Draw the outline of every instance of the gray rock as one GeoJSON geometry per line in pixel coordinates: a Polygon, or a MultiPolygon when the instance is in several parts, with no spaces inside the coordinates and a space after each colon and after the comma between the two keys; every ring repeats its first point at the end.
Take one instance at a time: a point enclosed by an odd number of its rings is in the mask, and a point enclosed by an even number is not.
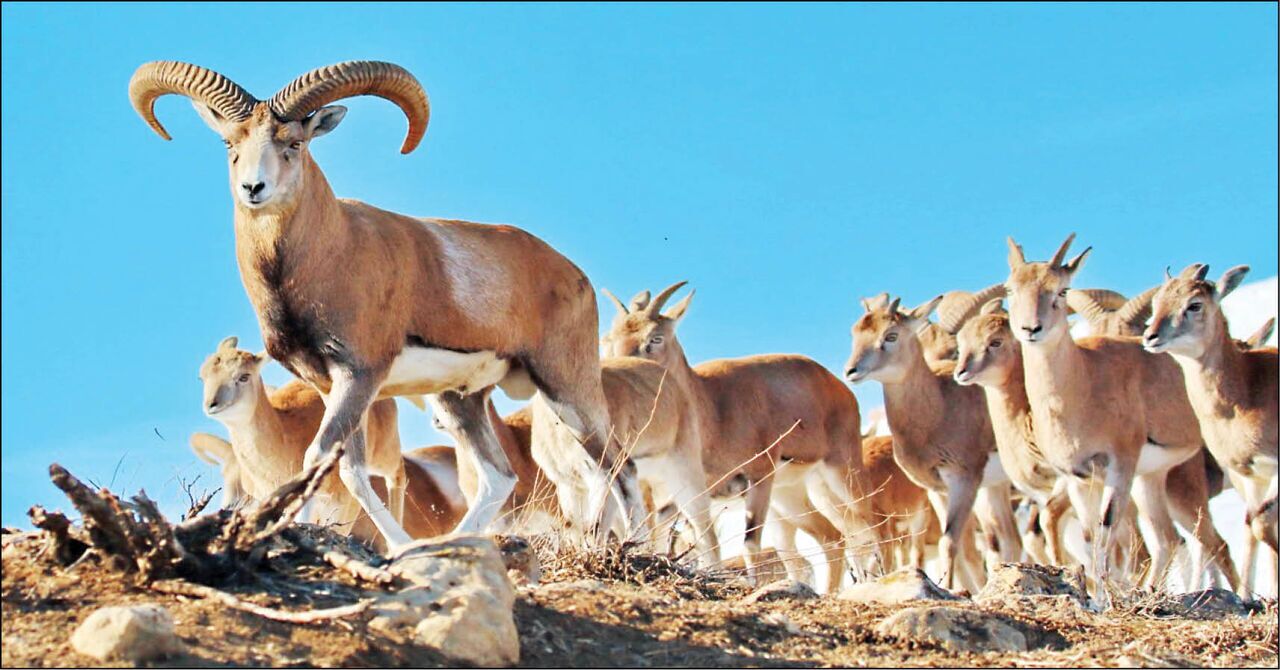
{"type": "Polygon", "coordinates": [[[924,572],[913,568],[904,568],[873,581],[856,584],[845,589],[840,595],[840,599],[857,602],[887,604],[896,604],[917,600],[958,601],[962,599],[932,582],[924,572]]]}
{"type": "Polygon", "coordinates": [[[413,543],[397,551],[387,569],[410,582],[413,586],[382,598],[372,607],[373,617],[369,624],[376,629],[412,629],[414,637],[421,643],[434,648],[451,658],[481,667],[507,667],[519,662],[519,640],[514,621],[513,609],[515,596],[502,555],[491,538],[480,536],[459,536],[445,540],[426,540],[413,543]]]}
{"type": "Polygon", "coordinates": [[[878,634],[900,638],[939,643],[951,649],[978,653],[994,651],[1023,652],[1046,646],[1058,646],[1062,644],[1061,636],[1003,614],[946,606],[909,608],[888,617],[877,626],[878,634]]]}
{"type": "Polygon", "coordinates": [[[986,584],[973,600],[980,602],[1009,602],[1029,598],[1035,599],[1046,596],[1066,596],[1082,607],[1088,603],[1081,586],[1081,575],[1073,571],[1056,567],[1014,563],[1006,563],[1000,565],[989,574],[986,584]]]}
{"type": "Polygon", "coordinates": [[[1179,615],[1203,618],[1221,618],[1229,616],[1246,616],[1260,609],[1253,604],[1242,599],[1231,591],[1215,588],[1206,590],[1183,594],[1175,597],[1174,613],[1179,615]]]}
{"type": "Polygon", "coordinates": [[[168,611],[156,604],[124,607],[104,607],[92,613],[74,632],[71,638],[72,647],[80,653],[102,661],[125,661],[137,663],[165,657],[183,652],[184,646],[174,631],[173,619],[168,611]]]}
{"type": "Polygon", "coordinates": [[[756,590],[744,598],[746,603],[769,602],[783,600],[807,600],[817,598],[818,594],[808,585],[802,582],[787,579],[770,583],[756,590]]]}

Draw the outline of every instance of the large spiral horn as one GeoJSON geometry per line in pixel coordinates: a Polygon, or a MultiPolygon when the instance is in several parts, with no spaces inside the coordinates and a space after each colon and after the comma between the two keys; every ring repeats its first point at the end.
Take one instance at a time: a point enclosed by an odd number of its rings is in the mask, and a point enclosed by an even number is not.
{"type": "Polygon", "coordinates": [[[220,116],[237,122],[248,117],[257,101],[252,95],[230,79],[212,70],[186,63],[174,61],[153,61],[141,65],[135,72],[129,83],[129,95],[132,106],[147,124],[166,141],[172,138],[154,114],[155,99],[167,94],[178,94],[207,105],[220,116]]]}
{"type": "Polygon", "coordinates": [[[976,315],[983,305],[995,298],[1005,297],[1006,289],[1003,284],[994,284],[975,293],[970,293],[966,291],[952,291],[947,293],[937,307],[938,326],[952,335],[957,333],[967,320],[976,315]]]}
{"type": "Polygon", "coordinates": [[[362,95],[371,95],[387,99],[401,108],[409,121],[409,128],[400,153],[407,154],[416,148],[425,134],[430,114],[429,102],[425,91],[413,75],[399,65],[375,61],[349,61],[315,69],[295,79],[274,95],[269,102],[271,110],[281,119],[292,121],[301,120],[319,108],[341,99],[362,95]]]}
{"type": "Polygon", "coordinates": [[[1144,291],[1129,300],[1117,310],[1118,318],[1127,324],[1138,325],[1145,323],[1152,313],[1154,296],[1162,286],[1158,285],[1144,291]]]}
{"type": "Polygon", "coordinates": [[[1096,323],[1105,318],[1107,314],[1123,307],[1127,300],[1122,294],[1106,289],[1069,289],[1066,297],[1066,301],[1069,311],[1080,314],[1091,323],[1096,323]]]}
{"type": "Polygon", "coordinates": [[[646,309],[649,314],[657,314],[674,293],[687,284],[687,281],[680,281],[668,287],[658,294],[649,304],[646,309]]]}

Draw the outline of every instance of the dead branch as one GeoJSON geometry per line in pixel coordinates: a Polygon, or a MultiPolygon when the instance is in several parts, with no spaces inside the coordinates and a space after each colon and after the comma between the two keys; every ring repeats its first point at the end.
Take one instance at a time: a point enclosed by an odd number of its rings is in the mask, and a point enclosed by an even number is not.
{"type": "Polygon", "coordinates": [[[47,532],[50,539],[48,543],[41,553],[52,552],[55,559],[60,565],[67,566],[73,563],[86,553],[89,546],[84,542],[71,536],[71,523],[63,514],[56,512],[48,512],[41,506],[37,505],[30,508],[28,515],[31,519],[34,526],[47,532]]]}
{"type": "Polygon", "coordinates": [[[355,615],[363,612],[371,606],[373,601],[369,599],[362,600],[354,604],[332,608],[302,612],[292,612],[273,609],[242,600],[226,592],[210,587],[177,580],[154,581],[150,586],[151,589],[161,593],[214,600],[228,607],[253,614],[274,621],[298,624],[312,624],[355,615]]]}

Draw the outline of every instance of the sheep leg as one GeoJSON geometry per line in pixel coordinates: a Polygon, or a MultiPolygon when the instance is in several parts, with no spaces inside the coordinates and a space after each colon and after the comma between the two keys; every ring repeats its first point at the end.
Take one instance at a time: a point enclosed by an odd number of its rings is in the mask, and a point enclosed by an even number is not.
{"type": "Polygon", "coordinates": [[[316,437],[306,450],[304,465],[309,467],[341,441],[345,446],[339,466],[339,475],[347,489],[368,515],[385,539],[390,550],[409,542],[410,538],[377,495],[370,482],[366,463],[365,424],[368,411],[386,372],[352,371],[335,368],[331,373],[332,385],[328,395],[324,396],[325,412],[316,437]]]}
{"type": "Polygon", "coordinates": [[[487,409],[488,398],[491,388],[486,390],[465,395],[456,391],[449,391],[432,396],[430,400],[437,420],[458,439],[458,458],[469,460],[478,477],[475,496],[456,528],[457,533],[483,533],[497,518],[515,487],[517,478],[491,424],[487,409]]]}

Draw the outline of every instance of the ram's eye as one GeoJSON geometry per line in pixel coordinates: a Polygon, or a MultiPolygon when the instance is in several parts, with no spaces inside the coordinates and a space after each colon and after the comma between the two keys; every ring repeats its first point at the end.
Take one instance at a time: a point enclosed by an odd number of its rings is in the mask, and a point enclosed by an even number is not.
{"type": "Polygon", "coordinates": [[[299,150],[303,143],[301,140],[297,140],[290,143],[289,147],[294,150],[299,150]]]}
{"type": "Polygon", "coordinates": [[[241,383],[246,383],[250,380],[250,375],[246,373],[241,375],[238,380],[241,383]]]}
{"type": "Polygon", "coordinates": [[[658,345],[662,344],[664,340],[663,336],[659,335],[655,335],[649,339],[649,343],[654,345],[658,345]]]}
{"type": "Polygon", "coordinates": [[[890,343],[898,341],[898,333],[894,332],[886,334],[885,341],[890,343]]]}
{"type": "Polygon", "coordinates": [[[991,342],[989,346],[992,348],[1000,348],[1002,345],[1002,340],[998,339],[996,339],[991,342]]]}
{"type": "Polygon", "coordinates": [[[1068,290],[1069,289],[1064,288],[1058,292],[1058,296],[1064,298],[1067,296],[1068,290]]]}
{"type": "Polygon", "coordinates": [[[1196,302],[1192,302],[1187,307],[1187,312],[1198,312],[1202,310],[1202,303],[1196,302]]]}

